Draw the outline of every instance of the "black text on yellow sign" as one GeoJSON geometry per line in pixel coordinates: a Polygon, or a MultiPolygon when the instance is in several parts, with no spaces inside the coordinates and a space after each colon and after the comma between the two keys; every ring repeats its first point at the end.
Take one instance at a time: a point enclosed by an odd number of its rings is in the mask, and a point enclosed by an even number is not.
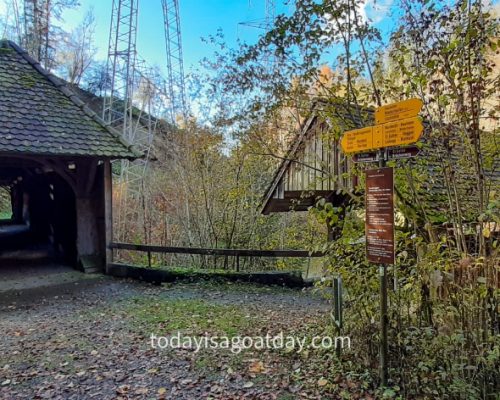
{"type": "Polygon", "coordinates": [[[417,98],[410,99],[390,104],[383,106],[377,108],[375,112],[375,122],[377,125],[395,121],[409,118],[414,117],[418,115],[423,105],[422,100],[417,98]]]}
{"type": "Polygon", "coordinates": [[[414,143],[418,141],[423,131],[423,126],[421,121],[417,116],[383,124],[363,128],[346,132],[342,138],[341,143],[342,148],[345,153],[353,153],[385,147],[390,147],[404,145],[414,143]]]}

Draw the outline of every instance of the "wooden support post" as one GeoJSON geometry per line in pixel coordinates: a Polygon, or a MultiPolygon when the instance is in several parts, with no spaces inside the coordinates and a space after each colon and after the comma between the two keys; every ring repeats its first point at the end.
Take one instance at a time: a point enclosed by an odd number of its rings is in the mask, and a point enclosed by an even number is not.
{"type": "Polygon", "coordinates": [[[110,247],[113,239],[113,227],[112,204],[112,176],[111,163],[109,160],[105,160],[103,165],[104,177],[104,195],[105,217],[105,231],[106,253],[106,268],[105,270],[108,274],[108,267],[113,261],[113,251],[110,247]]]}
{"type": "Polygon", "coordinates": [[[78,258],[86,272],[97,272],[97,266],[98,262],[97,258],[99,253],[99,243],[98,230],[94,204],[91,198],[77,197],[76,200],[77,227],[77,242],[78,258]]]}

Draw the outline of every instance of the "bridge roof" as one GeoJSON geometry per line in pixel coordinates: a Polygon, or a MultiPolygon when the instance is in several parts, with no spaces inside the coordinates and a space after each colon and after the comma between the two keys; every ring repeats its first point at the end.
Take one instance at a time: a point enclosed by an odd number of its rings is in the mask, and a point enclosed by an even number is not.
{"type": "Polygon", "coordinates": [[[0,154],[16,154],[59,156],[95,157],[103,159],[134,159],[143,156],[121,137],[118,131],[108,125],[94,112],[61,80],[43,69],[39,63],[13,42],[2,40],[0,46],[0,154]]]}

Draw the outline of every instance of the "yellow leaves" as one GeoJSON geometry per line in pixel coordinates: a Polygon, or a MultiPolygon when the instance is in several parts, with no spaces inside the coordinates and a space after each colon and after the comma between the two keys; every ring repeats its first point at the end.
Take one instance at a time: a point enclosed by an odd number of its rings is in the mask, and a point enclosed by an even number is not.
{"type": "Polygon", "coordinates": [[[162,396],[166,394],[167,390],[165,387],[162,387],[158,389],[158,392],[157,390],[158,395],[162,396]]]}
{"type": "Polygon", "coordinates": [[[250,373],[257,374],[259,374],[267,372],[267,371],[262,361],[254,361],[249,367],[248,369],[250,373]]]}
{"type": "Polygon", "coordinates": [[[327,385],[328,383],[328,381],[324,378],[322,378],[318,380],[317,384],[319,387],[323,387],[327,385]]]}

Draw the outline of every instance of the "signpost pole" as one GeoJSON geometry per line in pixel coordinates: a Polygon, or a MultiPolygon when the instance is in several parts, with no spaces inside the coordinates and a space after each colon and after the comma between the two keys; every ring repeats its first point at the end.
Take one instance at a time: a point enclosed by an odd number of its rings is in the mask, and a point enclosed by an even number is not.
{"type": "MultiPolygon", "coordinates": [[[[388,380],[388,312],[387,289],[387,264],[380,264],[379,268],[380,286],[380,377],[382,386],[387,386],[388,380]]],[[[386,155],[384,149],[379,149],[379,167],[383,169],[386,165],[386,155]]]]}
{"type": "Polygon", "coordinates": [[[378,155],[379,169],[365,170],[366,178],[366,216],[365,220],[366,240],[366,252],[368,261],[379,265],[380,293],[380,375],[382,387],[388,385],[388,363],[389,359],[388,346],[388,300],[387,265],[395,265],[394,204],[394,169],[386,167],[386,161],[390,158],[394,159],[409,158],[416,156],[419,152],[419,148],[415,146],[403,148],[398,146],[416,143],[422,135],[424,127],[418,115],[423,105],[422,99],[414,98],[383,106],[379,105],[375,112],[375,125],[345,132],[341,140],[341,145],[345,154],[358,153],[353,158],[355,162],[371,162],[376,161],[378,155]],[[373,150],[378,150],[376,154],[373,150]]]}

